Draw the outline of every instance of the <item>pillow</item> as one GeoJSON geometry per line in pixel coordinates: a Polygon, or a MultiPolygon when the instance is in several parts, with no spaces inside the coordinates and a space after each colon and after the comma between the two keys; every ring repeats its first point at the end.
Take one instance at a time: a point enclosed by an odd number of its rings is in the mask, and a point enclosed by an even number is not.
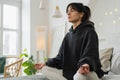
{"type": "Polygon", "coordinates": [[[0,73],[4,73],[4,67],[6,62],[6,58],[4,57],[0,57],[0,73]]]}
{"type": "Polygon", "coordinates": [[[120,53],[115,53],[114,55],[113,53],[111,64],[111,72],[116,74],[120,74],[120,53]]]}
{"type": "Polygon", "coordinates": [[[113,51],[113,48],[107,48],[100,50],[100,51],[99,55],[102,66],[101,70],[102,69],[105,73],[106,72],[110,71],[110,68],[111,62],[110,62],[113,51]]]}

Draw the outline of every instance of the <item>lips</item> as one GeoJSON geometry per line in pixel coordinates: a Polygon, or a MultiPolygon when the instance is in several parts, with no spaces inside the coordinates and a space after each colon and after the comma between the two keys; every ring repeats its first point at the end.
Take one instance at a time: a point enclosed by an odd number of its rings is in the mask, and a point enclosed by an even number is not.
{"type": "Polygon", "coordinates": [[[67,18],[70,19],[70,17],[67,18]]]}

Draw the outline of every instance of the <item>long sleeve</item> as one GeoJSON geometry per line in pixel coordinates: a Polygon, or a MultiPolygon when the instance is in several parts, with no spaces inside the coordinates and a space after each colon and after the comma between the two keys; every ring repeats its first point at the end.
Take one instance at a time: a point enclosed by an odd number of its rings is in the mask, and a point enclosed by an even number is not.
{"type": "Polygon", "coordinates": [[[56,57],[54,58],[47,59],[49,60],[46,62],[47,67],[48,66],[53,67],[60,69],[64,68],[63,67],[63,56],[65,44],[65,37],[64,39],[61,46],[60,47],[59,51],[56,57]]]}
{"type": "Polygon", "coordinates": [[[96,71],[97,67],[98,69],[99,59],[99,53],[98,42],[98,38],[96,32],[93,30],[89,30],[91,31],[87,32],[85,38],[84,36],[84,41],[82,47],[83,47],[83,51],[81,57],[78,62],[78,67],[79,67],[84,64],[86,63],[90,65],[90,70],[92,71],[96,71]]]}

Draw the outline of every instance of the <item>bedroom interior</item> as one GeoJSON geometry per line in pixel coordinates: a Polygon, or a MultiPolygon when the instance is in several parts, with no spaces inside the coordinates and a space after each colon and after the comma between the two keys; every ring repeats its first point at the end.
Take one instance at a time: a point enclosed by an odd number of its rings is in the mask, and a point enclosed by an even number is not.
{"type": "MultiPolygon", "coordinates": [[[[104,80],[119,80],[120,78],[120,29],[120,4],[119,6],[120,1],[118,0],[0,0],[0,56],[5,56],[7,55],[2,52],[4,52],[3,39],[3,33],[2,33],[4,29],[2,26],[4,26],[2,22],[4,22],[4,21],[1,16],[4,16],[3,13],[1,15],[3,4],[9,4],[18,5],[20,9],[19,17],[18,24],[20,28],[21,26],[19,33],[20,32],[17,39],[16,40],[18,39],[17,48],[15,48],[17,53],[15,54],[8,54],[11,55],[18,55],[23,52],[21,51],[26,48],[29,54],[29,55],[33,55],[36,63],[40,62],[44,62],[43,58],[51,58],[56,56],[59,50],[59,48],[63,39],[64,35],[68,32],[71,25],[67,20],[66,10],[66,6],[71,2],[81,2],[86,5],[88,5],[91,9],[92,13],[91,22],[92,20],[95,24],[95,28],[97,32],[99,39],[99,50],[101,62],[103,66],[102,69],[107,72],[109,72],[101,79],[104,80]],[[55,12],[56,8],[60,10],[60,15],[56,17],[53,16],[55,12]]],[[[55,69],[50,69],[46,67],[42,70],[44,75],[45,73],[50,79],[55,80],[59,80],[64,79],[61,75],[61,70],[59,71],[55,69]],[[51,73],[47,73],[46,69],[52,71],[51,73]],[[57,77],[53,76],[55,75],[59,77],[57,77]]],[[[4,30],[8,30],[10,29],[4,28],[6,29],[4,30]]],[[[10,30],[15,31],[14,29],[11,29],[10,30]]],[[[2,80],[1,77],[0,80],[2,80]]]]}

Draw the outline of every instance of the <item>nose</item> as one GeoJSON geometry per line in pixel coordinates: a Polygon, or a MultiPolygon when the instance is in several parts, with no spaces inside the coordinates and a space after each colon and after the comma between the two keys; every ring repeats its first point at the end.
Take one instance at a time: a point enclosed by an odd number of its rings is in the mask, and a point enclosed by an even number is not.
{"type": "Polygon", "coordinates": [[[69,12],[68,10],[67,15],[70,15],[70,11],[69,12]]]}

